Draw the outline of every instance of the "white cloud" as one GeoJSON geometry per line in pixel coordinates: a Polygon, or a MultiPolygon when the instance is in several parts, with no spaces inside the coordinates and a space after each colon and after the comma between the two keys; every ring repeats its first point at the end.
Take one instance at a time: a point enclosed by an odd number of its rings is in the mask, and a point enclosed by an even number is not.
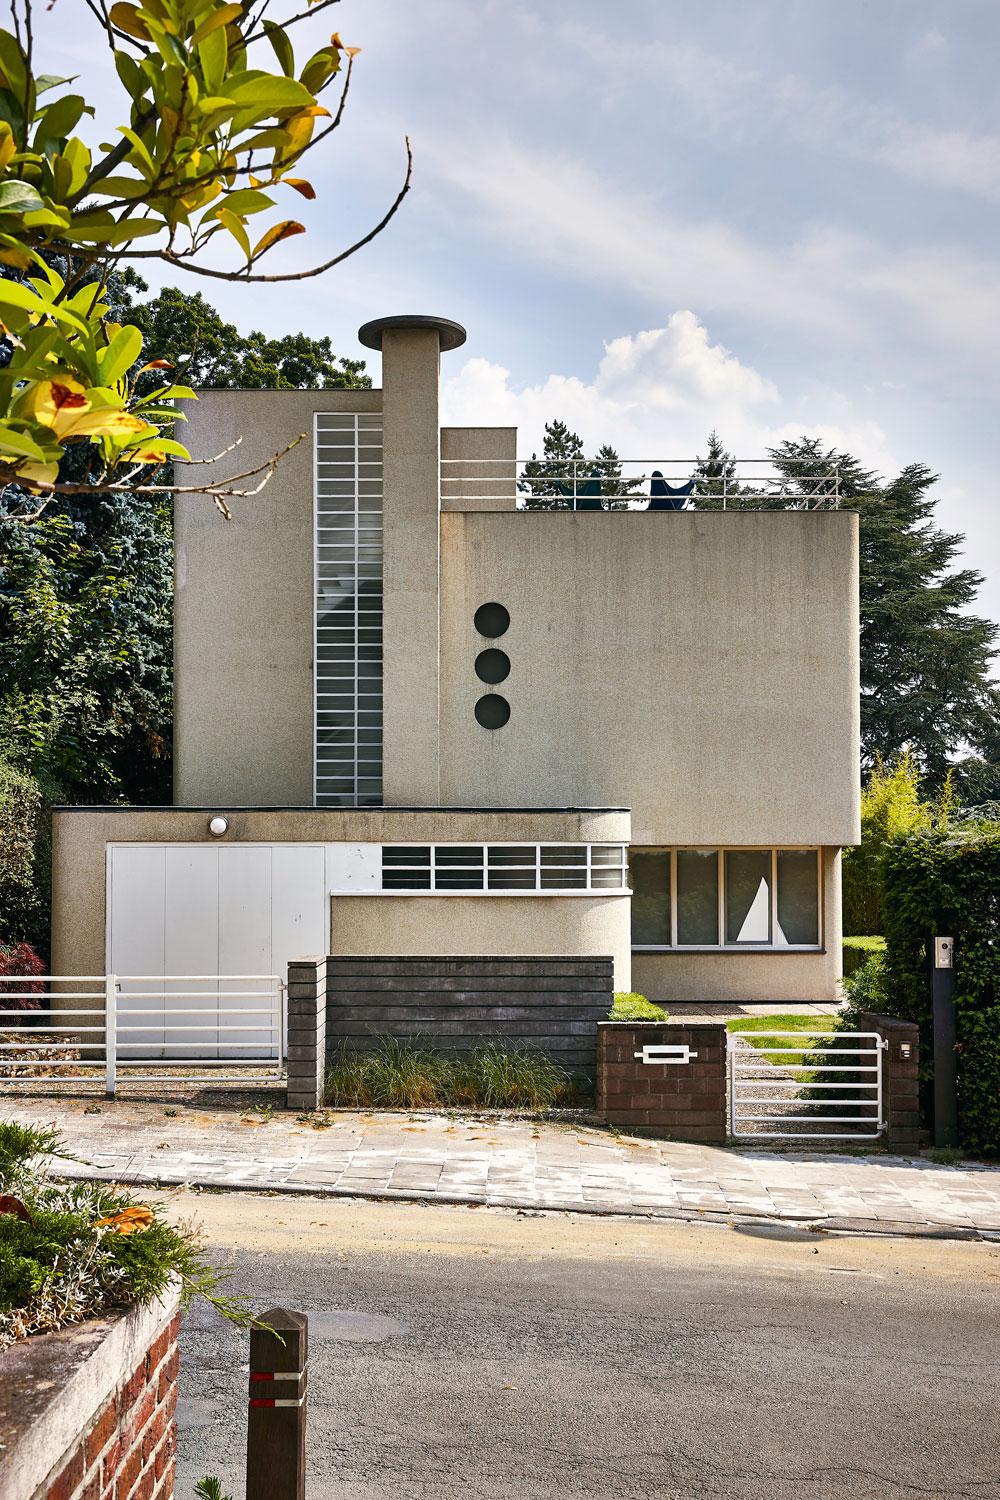
{"type": "Polygon", "coordinates": [[[493,240],[505,240],[518,254],[621,296],[646,298],[660,305],[684,301],[710,312],[733,312],[770,330],[783,325],[831,340],[830,346],[905,349],[910,358],[948,353],[956,366],[996,378],[994,329],[1000,325],[1000,277],[996,263],[952,245],[908,248],[880,243],[850,230],[819,225],[784,246],[771,246],[720,221],[694,218],[645,194],[614,185],[577,160],[517,143],[494,134],[485,139],[424,138],[424,163],[443,182],[462,193],[478,213],[479,228],[493,240]]]}
{"type": "Polygon", "coordinates": [[[517,388],[506,368],[481,358],[470,359],[442,388],[443,421],[450,424],[518,426],[520,455],[540,450],[544,423],[558,417],[579,432],[589,450],[609,441],[623,457],[676,459],[703,452],[708,432],[715,426],[729,449],[746,458],[763,457],[767,447],[807,431],[831,446],[849,450],[875,468],[890,469],[893,465],[886,438],[878,424],[857,411],[841,393],[817,389],[790,399],[783,397],[774,383],[710,338],[707,330],[692,311],[682,310],[671,313],[663,327],[618,337],[607,343],[593,381],[554,372],[537,384],[517,388]]]}

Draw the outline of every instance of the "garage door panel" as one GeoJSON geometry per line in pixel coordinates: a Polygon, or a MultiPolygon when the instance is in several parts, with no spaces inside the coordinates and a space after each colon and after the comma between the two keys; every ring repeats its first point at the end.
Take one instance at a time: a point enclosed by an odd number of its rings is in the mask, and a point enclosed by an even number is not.
{"type": "MultiPolygon", "coordinates": [[[[109,971],[117,975],[147,976],[164,973],[164,864],[162,848],[136,846],[116,850],[110,894],[110,929],[112,937],[108,959],[109,971]]],[[[164,1031],[155,1025],[156,1017],[132,1016],[133,1012],[154,1008],[138,998],[123,998],[118,1006],[124,1025],[141,1026],[142,1030],[122,1030],[123,1053],[127,1056],[126,1039],[135,1043],[138,1050],[161,1046],[164,1031]]],[[[163,995],[163,982],[129,979],[124,987],[130,996],[163,995]]]]}
{"type": "MultiPolygon", "coordinates": [[[[219,972],[224,975],[250,974],[263,976],[278,972],[271,967],[271,875],[272,849],[265,847],[232,845],[219,847],[219,972]]],[[[253,1048],[250,1044],[266,1042],[262,1033],[244,1029],[226,1031],[219,1034],[224,1056],[227,1043],[235,1056],[265,1055],[267,1046],[253,1048]]],[[[242,1018],[259,1027],[265,1018],[239,1016],[259,1002],[239,997],[219,998],[220,1021],[227,1027],[237,1026],[242,1018]]],[[[223,984],[219,987],[266,994],[269,988],[265,980],[247,981],[235,985],[223,984]]]]}

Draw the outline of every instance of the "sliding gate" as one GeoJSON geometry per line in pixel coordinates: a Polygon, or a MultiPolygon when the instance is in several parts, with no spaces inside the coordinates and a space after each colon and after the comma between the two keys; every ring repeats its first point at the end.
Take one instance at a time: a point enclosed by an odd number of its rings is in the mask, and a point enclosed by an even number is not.
{"type": "Polygon", "coordinates": [[[877,1033],[783,1031],[742,1033],[733,1031],[728,1036],[728,1074],[731,1136],[738,1138],[775,1139],[876,1140],[883,1130],[883,1056],[886,1043],[877,1033]]]}
{"type": "Polygon", "coordinates": [[[262,1083],[283,1077],[285,1027],[285,985],[277,975],[156,975],[152,976],[15,976],[0,980],[0,1084],[39,1084],[47,1086],[102,1080],[109,1095],[121,1084],[262,1083]]]}

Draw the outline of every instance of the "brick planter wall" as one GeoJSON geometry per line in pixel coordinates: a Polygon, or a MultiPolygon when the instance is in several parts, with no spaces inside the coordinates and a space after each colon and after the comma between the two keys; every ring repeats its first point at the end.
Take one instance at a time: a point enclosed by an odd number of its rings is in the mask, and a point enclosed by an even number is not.
{"type": "Polygon", "coordinates": [[[629,1023],[603,1022],[597,1026],[597,1109],[608,1123],[624,1126],[640,1133],[653,1133],[691,1142],[722,1143],[727,1139],[726,1030],[724,1023],[682,1025],[658,1022],[629,1023]],[[644,1063],[634,1055],[648,1045],[686,1045],[698,1056],[686,1063],[644,1063]]]}
{"type": "Polygon", "coordinates": [[[176,1431],[175,1414],[180,1316],[175,1294],[165,1302],[137,1307],[121,1314],[29,1339],[0,1355],[0,1456],[0,1500],[170,1500],[174,1493],[176,1431]]]}

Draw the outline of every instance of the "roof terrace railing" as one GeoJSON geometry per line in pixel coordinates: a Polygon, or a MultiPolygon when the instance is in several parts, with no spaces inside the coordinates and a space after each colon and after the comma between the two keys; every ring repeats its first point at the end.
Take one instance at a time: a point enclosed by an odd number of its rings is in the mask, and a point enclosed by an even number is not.
{"type": "Polygon", "coordinates": [[[780,470],[771,459],[736,459],[724,475],[699,475],[697,459],[559,459],[467,458],[441,459],[441,498],[454,508],[510,507],[512,500],[519,510],[604,510],[823,510],[840,508],[840,475],[836,467],[820,472],[806,462],[788,461],[780,470]]]}

